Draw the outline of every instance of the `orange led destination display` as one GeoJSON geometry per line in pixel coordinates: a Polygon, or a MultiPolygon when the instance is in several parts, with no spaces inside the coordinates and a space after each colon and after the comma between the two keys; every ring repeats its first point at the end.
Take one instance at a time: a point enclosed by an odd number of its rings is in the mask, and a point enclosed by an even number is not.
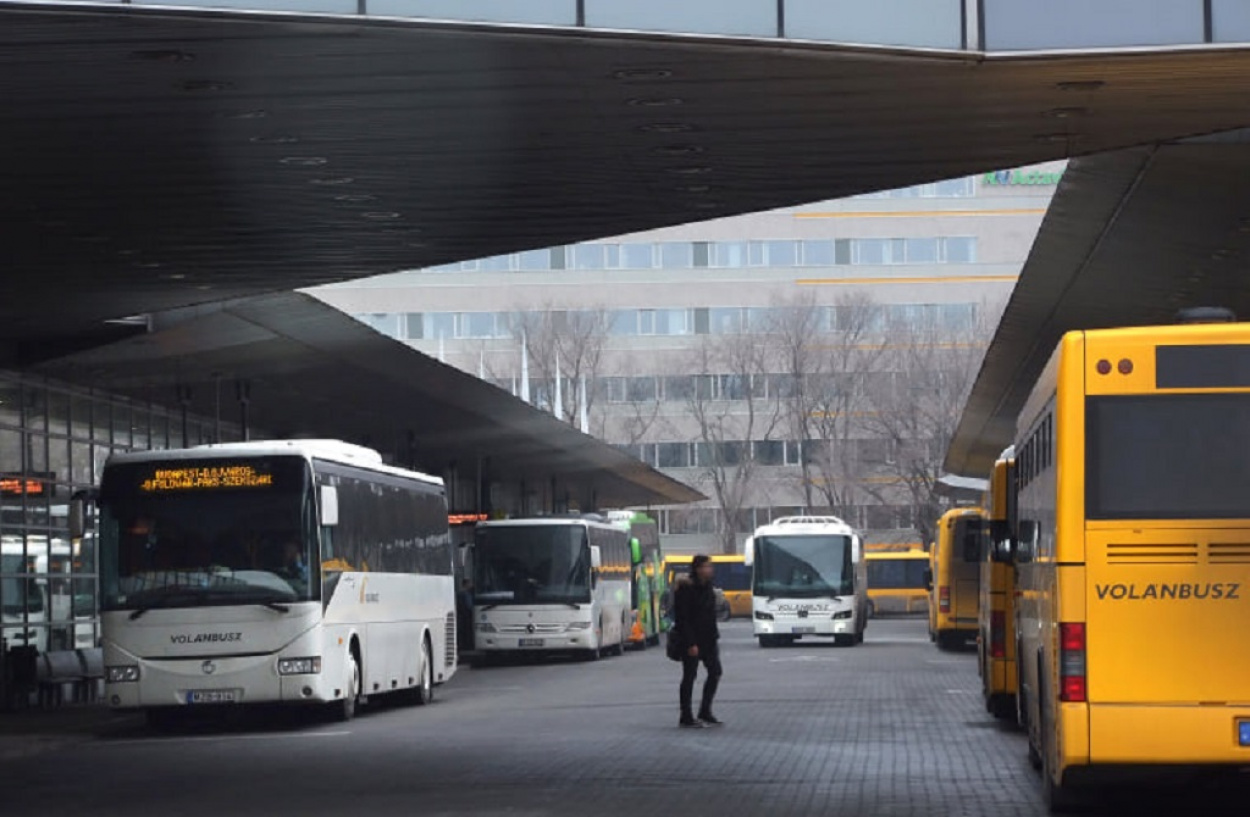
{"type": "Polygon", "coordinates": [[[212,466],[157,469],[150,478],[144,480],[140,487],[143,492],[153,493],[192,490],[203,490],[274,487],[274,477],[272,473],[258,471],[253,465],[216,465],[212,466]]]}
{"type": "Polygon", "coordinates": [[[0,478],[0,495],[9,496],[15,496],[28,495],[35,496],[44,494],[44,485],[40,480],[11,477],[0,478]]]}

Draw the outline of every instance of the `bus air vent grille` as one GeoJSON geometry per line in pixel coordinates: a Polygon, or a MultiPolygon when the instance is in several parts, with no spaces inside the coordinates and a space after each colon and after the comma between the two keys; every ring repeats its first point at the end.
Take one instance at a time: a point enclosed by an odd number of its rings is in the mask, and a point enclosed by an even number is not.
{"type": "Polygon", "coordinates": [[[1107,545],[1107,564],[1197,564],[1199,549],[1197,543],[1166,543],[1162,544],[1130,543],[1120,544],[1112,543],[1107,545]]]}
{"type": "Polygon", "coordinates": [[[444,662],[446,668],[451,668],[455,666],[458,660],[457,651],[457,624],[455,612],[447,614],[445,625],[445,654],[444,662]]]}
{"type": "Polygon", "coordinates": [[[1208,562],[1214,564],[1250,564],[1250,543],[1213,543],[1208,543],[1208,562]]]}

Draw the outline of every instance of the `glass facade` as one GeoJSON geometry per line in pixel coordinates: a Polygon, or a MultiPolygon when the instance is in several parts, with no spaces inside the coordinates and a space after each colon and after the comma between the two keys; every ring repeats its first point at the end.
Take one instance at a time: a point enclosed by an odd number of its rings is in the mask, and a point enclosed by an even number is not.
{"type": "Polygon", "coordinates": [[[591,243],[540,251],[527,251],[429,268],[432,272],[542,272],[560,269],[571,269],[587,271],[618,270],[769,267],[776,268],[805,268],[850,265],[961,264],[976,263],[976,238],[971,236],[936,236],[919,238],[864,238],[809,240],[773,240],[718,242],[591,243]]]}
{"type": "Polygon", "coordinates": [[[91,648],[98,645],[98,576],[93,535],[71,540],[68,509],[73,496],[97,485],[105,460],[114,452],[169,448],[240,439],[238,426],[188,415],[185,420],[179,411],[0,371],[0,608],[3,612],[0,663],[0,686],[8,671],[2,666],[14,648],[33,647],[39,652],[91,648]]]}
{"type": "MultiPolygon", "coordinates": [[[[606,334],[618,337],[645,336],[736,335],[769,331],[787,316],[785,311],[764,307],[700,307],[669,309],[615,309],[602,312],[606,334]]],[[[440,313],[366,313],[353,315],[359,320],[392,337],[413,340],[439,340],[500,339],[516,337],[521,324],[516,314],[505,312],[444,312],[440,313]]],[[[977,318],[977,305],[972,303],[945,304],[893,304],[880,307],[873,323],[875,330],[892,327],[928,327],[956,330],[971,326],[977,318]]],[[[823,307],[817,322],[818,331],[837,332],[849,319],[838,311],[844,307],[823,307]]]]}

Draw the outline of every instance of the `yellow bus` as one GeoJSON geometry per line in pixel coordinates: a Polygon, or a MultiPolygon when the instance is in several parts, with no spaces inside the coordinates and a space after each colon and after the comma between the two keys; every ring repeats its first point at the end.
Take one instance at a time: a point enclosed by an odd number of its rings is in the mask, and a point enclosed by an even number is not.
{"type": "MultiPolygon", "coordinates": [[[[752,613],[751,568],[745,565],[742,554],[709,554],[715,569],[713,582],[718,591],[718,614],[724,621],[734,617],[750,617],[752,613]]],[[[663,559],[667,588],[673,588],[676,577],[689,573],[692,557],[688,555],[665,555],[663,559]]]]}
{"type": "Polygon", "coordinates": [[[1015,569],[1011,561],[1011,529],[1014,522],[1014,449],[1008,448],[993,465],[985,504],[988,533],[980,562],[980,599],[978,609],[978,661],[986,710],[997,718],[1013,722],[1017,720],[1016,697],[1018,683],[1014,623],[1015,569]]]}
{"type": "Polygon", "coordinates": [[[1082,801],[1082,788],[1109,770],[1139,770],[1155,776],[1165,767],[1219,771],[1250,765],[1250,548],[1250,324],[1225,323],[1070,332],[1063,337],[1018,417],[1015,446],[1018,490],[1016,553],[1021,712],[1027,720],[1031,761],[1043,772],[1044,794],[1052,811],[1064,811],[1082,801]]]}
{"type": "Polygon", "coordinates": [[[905,550],[870,550],[866,552],[868,591],[868,608],[870,616],[922,612],[927,608],[928,594],[926,587],[926,576],[930,558],[928,553],[917,545],[905,550]]]}
{"type": "Polygon", "coordinates": [[[929,621],[930,637],[940,648],[949,649],[965,644],[977,636],[980,574],[980,560],[984,527],[984,512],[979,508],[956,508],[945,513],[938,522],[937,539],[933,547],[930,572],[926,578],[929,592],[929,621]]]}

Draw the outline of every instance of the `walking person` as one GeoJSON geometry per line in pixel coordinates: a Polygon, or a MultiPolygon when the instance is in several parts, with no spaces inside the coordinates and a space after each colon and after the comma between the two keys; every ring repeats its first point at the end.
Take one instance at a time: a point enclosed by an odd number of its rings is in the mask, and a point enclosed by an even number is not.
{"type": "Polygon", "coordinates": [[[713,584],[714,567],[708,555],[699,554],[692,559],[690,576],[678,580],[674,598],[675,627],[680,635],[685,651],[679,697],[680,705],[680,727],[698,728],[723,724],[713,715],[712,706],[722,672],[719,654],[716,596],[713,584]],[[700,709],[696,718],[692,708],[693,689],[700,662],[706,669],[700,709]]]}

